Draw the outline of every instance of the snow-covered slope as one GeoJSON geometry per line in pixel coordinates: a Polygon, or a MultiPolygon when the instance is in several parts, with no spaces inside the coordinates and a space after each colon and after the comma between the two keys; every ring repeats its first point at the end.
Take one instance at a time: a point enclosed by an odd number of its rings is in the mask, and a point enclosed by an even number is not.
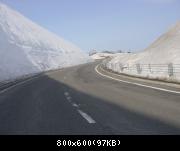
{"type": "MultiPolygon", "coordinates": [[[[107,65],[108,68],[121,72],[119,66],[118,68],[117,64],[120,64],[126,68],[123,72],[125,72],[129,74],[138,74],[136,70],[137,69],[127,70],[127,64],[129,69],[130,68],[136,68],[138,64],[142,65],[139,67],[142,68],[141,76],[156,77],[163,77],[167,78],[169,73],[168,72],[168,64],[172,63],[175,70],[175,66],[177,71],[175,72],[180,72],[180,22],[177,23],[177,24],[159,38],[145,50],[139,53],[125,54],[120,54],[115,56],[107,65]],[[156,69],[153,71],[151,70],[156,69]]],[[[176,78],[174,75],[174,78],[179,79],[179,75],[178,76],[176,74],[176,78]]],[[[180,73],[175,73],[177,74],[180,74],[180,73]]]]}
{"type": "Polygon", "coordinates": [[[66,41],[36,24],[31,21],[19,13],[13,10],[0,2],[0,62],[0,81],[8,79],[13,78],[27,74],[43,71],[65,67],[80,64],[87,62],[91,60],[89,56],[81,51],[81,49],[66,41]]]}
{"type": "Polygon", "coordinates": [[[134,54],[121,54],[115,58],[114,59],[113,61],[117,60],[120,61],[122,60],[122,62],[127,63],[125,62],[134,63],[149,63],[156,64],[156,63],[160,64],[169,63],[173,63],[177,64],[180,63],[180,22],[178,22],[175,26],[171,28],[168,32],[164,34],[157,40],[146,49],[143,52],[134,54]]]}

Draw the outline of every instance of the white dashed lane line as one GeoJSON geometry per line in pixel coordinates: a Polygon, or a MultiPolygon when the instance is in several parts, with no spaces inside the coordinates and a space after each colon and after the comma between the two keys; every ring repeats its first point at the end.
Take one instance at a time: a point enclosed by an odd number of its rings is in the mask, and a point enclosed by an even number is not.
{"type": "Polygon", "coordinates": [[[72,98],[69,96],[67,97],[66,97],[69,102],[71,103],[72,102],[72,98]]]}
{"type": "Polygon", "coordinates": [[[67,92],[64,93],[65,96],[69,96],[69,93],[67,92]]]}
{"type": "Polygon", "coordinates": [[[95,120],[92,119],[89,115],[82,111],[78,109],[79,114],[85,119],[86,119],[86,121],[90,124],[95,124],[96,123],[95,120]]]}
{"type": "Polygon", "coordinates": [[[73,102],[72,97],[71,97],[69,92],[64,92],[64,94],[66,98],[71,104],[72,106],[76,108],[79,114],[90,124],[95,124],[96,123],[94,119],[87,114],[81,110],[79,109],[79,105],[73,102]]]}
{"type": "Polygon", "coordinates": [[[77,107],[78,108],[80,106],[75,103],[72,104],[73,107],[77,107]]]}

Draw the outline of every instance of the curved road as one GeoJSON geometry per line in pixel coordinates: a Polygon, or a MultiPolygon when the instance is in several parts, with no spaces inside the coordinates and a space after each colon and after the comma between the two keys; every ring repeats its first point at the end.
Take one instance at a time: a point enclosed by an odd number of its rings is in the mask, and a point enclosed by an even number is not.
{"type": "MultiPolygon", "coordinates": [[[[98,62],[82,65],[44,74],[31,80],[19,84],[0,93],[0,134],[180,134],[180,94],[171,92],[168,92],[139,85],[133,84],[138,82],[144,85],[150,85],[154,87],[160,87],[177,91],[180,89],[176,88],[143,82],[138,80],[122,76],[114,77],[119,79],[119,81],[108,78],[101,75],[94,70],[98,63],[98,62]],[[130,81],[128,84],[120,80],[130,81]]],[[[103,74],[108,74],[100,68],[96,69],[103,74]]]]}

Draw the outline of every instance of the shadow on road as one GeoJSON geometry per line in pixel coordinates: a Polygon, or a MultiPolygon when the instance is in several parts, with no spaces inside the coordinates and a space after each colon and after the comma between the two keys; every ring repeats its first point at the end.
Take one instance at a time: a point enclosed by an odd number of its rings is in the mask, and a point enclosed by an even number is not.
{"type": "Polygon", "coordinates": [[[103,130],[100,134],[180,134],[180,127],[175,126],[169,123],[164,122],[149,116],[129,110],[113,103],[109,100],[107,100],[94,96],[91,94],[85,93],[74,88],[73,87],[49,77],[54,83],[57,87],[63,87],[63,89],[71,94],[74,102],[79,105],[79,108],[93,117],[94,120],[100,125],[103,130]]]}
{"type": "Polygon", "coordinates": [[[142,134],[180,134],[180,128],[179,128],[168,123],[165,123],[154,118],[129,110],[105,100],[80,91],[59,81],[57,81],[47,76],[44,76],[38,80],[34,80],[34,81],[24,86],[19,87],[7,93],[0,96],[0,134],[69,134],[67,135],[76,134],[142,134]],[[78,114],[77,108],[91,116],[96,122],[96,124],[90,124],[78,114]],[[73,107],[71,103],[67,101],[63,93],[68,91],[71,96],[74,103],[78,104],[79,107],[73,107]]]}

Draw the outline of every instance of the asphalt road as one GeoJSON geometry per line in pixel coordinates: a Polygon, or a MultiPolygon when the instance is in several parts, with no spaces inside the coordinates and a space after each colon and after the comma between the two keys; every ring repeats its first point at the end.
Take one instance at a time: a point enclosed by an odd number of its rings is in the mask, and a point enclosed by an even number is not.
{"type": "MultiPolygon", "coordinates": [[[[56,134],[60,135],[65,134],[135,134],[180,134],[180,94],[150,88],[114,80],[103,76],[99,74],[94,70],[98,62],[94,63],[91,63],[44,74],[38,77],[19,84],[0,93],[0,134],[56,134]]],[[[134,79],[123,77],[117,77],[109,74],[110,76],[132,82],[133,81],[157,87],[161,87],[171,89],[171,87],[155,84],[146,83],[145,81],[137,81],[134,79]]],[[[103,71],[99,67],[98,71],[104,74],[108,74],[103,71]]],[[[180,89],[172,87],[172,89],[177,91],[180,89]]]]}

